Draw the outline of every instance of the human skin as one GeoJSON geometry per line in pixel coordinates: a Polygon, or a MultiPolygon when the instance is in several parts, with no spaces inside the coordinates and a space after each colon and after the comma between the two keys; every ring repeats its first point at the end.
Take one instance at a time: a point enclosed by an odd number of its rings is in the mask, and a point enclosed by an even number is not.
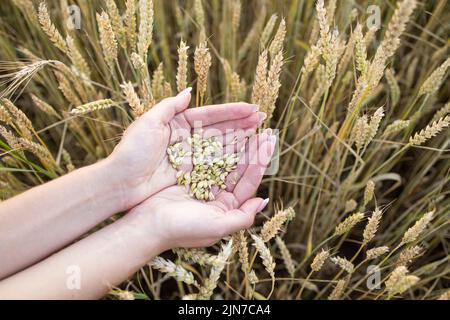
{"type": "Polygon", "coordinates": [[[215,201],[207,203],[190,198],[183,187],[176,186],[175,171],[167,160],[165,151],[168,145],[179,140],[176,128],[191,130],[195,122],[201,122],[204,128],[214,128],[219,132],[227,128],[244,129],[237,144],[242,144],[252,134],[264,115],[257,112],[256,106],[242,103],[187,109],[191,93],[187,90],[172,98],[166,99],[136,121],[126,130],[121,141],[112,154],[105,160],[26,192],[0,205],[0,280],[0,298],[88,299],[101,297],[109,291],[112,286],[120,284],[157,254],[174,247],[199,247],[211,245],[226,235],[250,226],[256,213],[262,210],[268,201],[253,196],[258,187],[275,145],[275,139],[269,130],[257,136],[252,136],[247,145],[246,153],[255,159],[250,163],[241,165],[233,181],[227,181],[227,189],[218,193],[215,201]],[[123,218],[54,254],[48,256],[72,242],[98,224],[114,214],[131,209],[123,218]],[[67,286],[68,272],[72,266],[80,271],[81,288],[73,290],[67,286]]]}

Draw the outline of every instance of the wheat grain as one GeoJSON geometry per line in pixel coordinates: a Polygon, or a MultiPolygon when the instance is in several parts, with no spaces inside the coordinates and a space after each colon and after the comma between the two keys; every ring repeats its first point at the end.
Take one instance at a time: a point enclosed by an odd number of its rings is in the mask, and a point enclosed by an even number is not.
{"type": "Polygon", "coordinates": [[[400,88],[394,74],[394,71],[391,69],[386,69],[385,74],[390,90],[392,106],[393,108],[398,104],[400,97],[400,88]]]}
{"type": "Polygon", "coordinates": [[[338,225],[336,226],[334,234],[335,236],[339,236],[344,234],[348,232],[358,223],[364,218],[364,214],[363,214],[359,212],[354,214],[353,214],[345,219],[345,220],[338,225]]]}
{"type": "Polygon", "coordinates": [[[407,244],[416,241],[417,239],[423,232],[427,227],[434,217],[434,211],[430,211],[422,216],[419,220],[417,220],[415,224],[406,231],[401,241],[401,244],[407,244]]]}

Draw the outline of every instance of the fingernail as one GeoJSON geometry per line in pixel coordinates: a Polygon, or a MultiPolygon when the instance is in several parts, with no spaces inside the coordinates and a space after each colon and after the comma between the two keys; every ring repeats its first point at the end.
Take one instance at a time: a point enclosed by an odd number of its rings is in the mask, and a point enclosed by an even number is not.
{"type": "Polygon", "coordinates": [[[277,141],[276,136],[271,136],[270,139],[271,142],[274,146],[276,143],[276,139],[277,141]]]}
{"type": "Polygon", "coordinates": [[[260,123],[264,121],[266,119],[267,115],[265,112],[258,112],[258,115],[260,123]]]}
{"type": "Polygon", "coordinates": [[[269,198],[266,198],[260,205],[257,210],[257,212],[262,212],[266,207],[270,200],[269,198]]]}
{"type": "Polygon", "coordinates": [[[268,128],[263,131],[269,136],[273,135],[272,134],[272,129],[270,128],[268,128]]]}
{"type": "Polygon", "coordinates": [[[252,110],[251,108],[252,112],[255,112],[259,110],[259,107],[256,105],[252,105],[252,110]]]}
{"type": "Polygon", "coordinates": [[[183,95],[191,92],[192,91],[192,87],[188,87],[186,88],[180,92],[179,93],[178,95],[183,95]]]}

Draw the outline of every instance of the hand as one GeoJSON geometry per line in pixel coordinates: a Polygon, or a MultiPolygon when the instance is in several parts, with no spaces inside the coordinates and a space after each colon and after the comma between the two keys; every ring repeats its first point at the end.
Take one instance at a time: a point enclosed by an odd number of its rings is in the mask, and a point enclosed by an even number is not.
{"type": "Polygon", "coordinates": [[[166,148],[180,139],[180,132],[190,133],[194,125],[201,126],[205,129],[215,129],[221,131],[228,129],[245,129],[246,135],[253,134],[258,124],[265,118],[265,114],[257,111],[257,106],[245,103],[232,103],[220,105],[208,106],[192,109],[187,109],[191,97],[190,88],[180,93],[175,97],[164,99],[132,124],[125,132],[121,141],[107,160],[109,170],[117,174],[115,178],[120,186],[123,201],[122,210],[127,210],[159,191],[175,183],[175,171],[167,160],[166,148]]]}
{"type": "Polygon", "coordinates": [[[159,192],[132,210],[131,214],[143,215],[141,221],[148,221],[146,228],[150,229],[146,234],[151,234],[153,239],[158,239],[162,251],[177,247],[199,247],[210,246],[225,236],[251,226],[257,213],[263,210],[269,199],[255,198],[254,195],[261,181],[262,177],[274,151],[276,140],[269,129],[259,135],[252,136],[246,146],[244,161],[238,165],[236,171],[229,175],[226,182],[227,188],[217,192],[215,201],[205,202],[191,198],[186,191],[188,187],[173,185],[159,192]]]}

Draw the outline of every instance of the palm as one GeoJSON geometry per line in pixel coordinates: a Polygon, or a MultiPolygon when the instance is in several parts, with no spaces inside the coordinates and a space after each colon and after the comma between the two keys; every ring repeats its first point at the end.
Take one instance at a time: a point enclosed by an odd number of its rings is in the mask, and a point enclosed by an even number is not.
{"type": "Polygon", "coordinates": [[[258,123],[258,116],[251,104],[239,103],[205,107],[185,110],[190,98],[185,101],[176,101],[183,98],[175,97],[163,101],[131,125],[125,132],[123,138],[114,151],[113,156],[117,163],[117,167],[123,168],[121,173],[124,181],[124,189],[133,190],[129,206],[133,206],[147,198],[151,195],[175,183],[175,171],[167,160],[166,150],[169,145],[177,141],[184,140],[191,132],[194,126],[203,126],[209,129],[217,128],[218,132],[228,129],[254,129],[258,123]]]}
{"type": "Polygon", "coordinates": [[[274,146],[274,141],[267,132],[250,139],[246,147],[246,161],[241,163],[233,176],[228,178],[226,190],[215,191],[215,201],[207,202],[194,199],[188,195],[186,187],[174,185],[170,186],[159,192],[141,205],[145,210],[152,213],[155,229],[161,239],[171,247],[199,247],[211,245],[221,238],[233,232],[250,226],[253,222],[254,214],[261,205],[262,200],[258,198],[252,198],[260,183],[265,168],[269,162],[274,146]]]}

